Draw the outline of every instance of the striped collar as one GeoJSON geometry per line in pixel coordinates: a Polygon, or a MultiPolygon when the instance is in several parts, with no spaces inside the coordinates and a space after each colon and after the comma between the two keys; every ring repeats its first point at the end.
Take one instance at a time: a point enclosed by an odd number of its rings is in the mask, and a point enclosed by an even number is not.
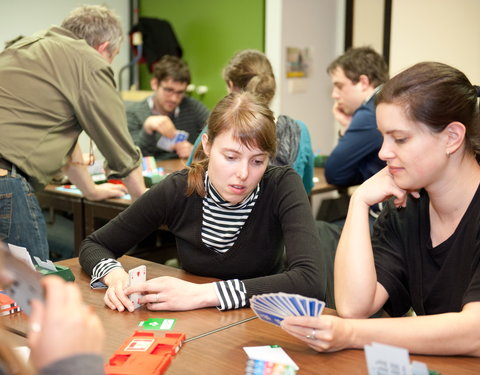
{"type": "Polygon", "coordinates": [[[205,189],[207,194],[205,198],[210,198],[213,203],[217,206],[226,209],[234,210],[246,208],[250,204],[257,198],[260,190],[260,184],[258,184],[256,188],[242,201],[236,204],[233,204],[229,202],[224,200],[211,183],[208,177],[208,170],[205,173],[205,189]]]}

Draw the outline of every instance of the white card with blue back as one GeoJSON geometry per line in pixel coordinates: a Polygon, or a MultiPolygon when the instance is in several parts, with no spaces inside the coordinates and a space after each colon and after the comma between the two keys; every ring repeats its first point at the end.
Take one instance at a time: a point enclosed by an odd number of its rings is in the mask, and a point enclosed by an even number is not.
{"type": "Polygon", "coordinates": [[[169,138],[162,135],[159,139],[157,143],[157,147],[165,151],[172,151],[174,147],[175,144],[181,142],[188,140],[189,134],[188,132],[182,130],[178,130],[177,129],[176,134],[173,138],[169,138]]]}

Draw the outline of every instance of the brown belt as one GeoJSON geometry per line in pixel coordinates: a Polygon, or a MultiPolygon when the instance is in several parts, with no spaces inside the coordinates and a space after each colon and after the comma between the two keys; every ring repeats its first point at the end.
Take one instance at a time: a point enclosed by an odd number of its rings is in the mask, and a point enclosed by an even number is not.
{"type": "Polygon", "coordinates": [[[11,171],[12,167],[12,163],[11,163],[7,160],[4,159],[0,157],[0,169],[7,170],[7,171],[11,171]]]}

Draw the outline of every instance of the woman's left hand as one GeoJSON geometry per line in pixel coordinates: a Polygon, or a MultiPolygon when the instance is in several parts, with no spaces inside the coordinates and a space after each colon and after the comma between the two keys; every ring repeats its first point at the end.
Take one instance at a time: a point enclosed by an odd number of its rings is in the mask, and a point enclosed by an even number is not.
{"type": "Polygon", "coordinates": [[[125,294],[140,293],[144,295],[138,299],[140,304],[146,304],[147,308],[151,310],[159,310],[182,311],[211,306],[218,306],[219,302],[215,290],[213,283],[201,284],[196,284],[172,277],[164,276],[149,280],[141,284],[129,287],[124,290],[125,294]]]}
{"type": "Polygon", "coordinates": [[[322,315],[318,317],[294,316],[285,318],[281,324],[282,329],[306,343],[310,347],[319,352],[332,352],[341,350],[352,347],[353,339],[353,328],[349,321],[335,316],[327,315],[322,315]]]}

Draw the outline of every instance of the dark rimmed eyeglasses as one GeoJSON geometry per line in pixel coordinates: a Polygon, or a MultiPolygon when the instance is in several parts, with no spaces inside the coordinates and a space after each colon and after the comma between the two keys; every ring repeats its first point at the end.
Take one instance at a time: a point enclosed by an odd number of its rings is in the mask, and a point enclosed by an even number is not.
{"type": "Polygon", "coordinates": [[[170,87],[160,86],[165,93],[169,95],[176,95],[181,96],[185,95],[186,90],[176,90],[170,87]]]}

